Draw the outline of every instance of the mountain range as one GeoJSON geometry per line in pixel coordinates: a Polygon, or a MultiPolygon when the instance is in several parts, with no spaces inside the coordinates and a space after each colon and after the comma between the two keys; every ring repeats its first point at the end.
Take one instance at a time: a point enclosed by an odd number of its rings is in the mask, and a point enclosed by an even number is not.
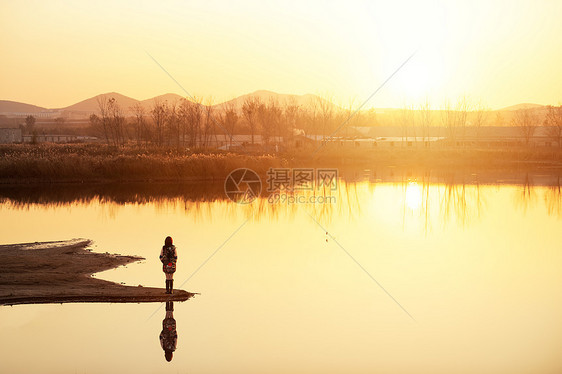
{"type": "MultiPolygon", "coordinates": [[[[44,112],[66,112],[76,114],[91,114],[99,111],[98,103],[98,99],[103,97],[110,98],[114,98],[121,108],[128,114],[132,113],[131,108],[138,103],[148,111],[152,108],[154,102],[165,102],[172,103],[181,100],[183,97],[177,94],[170,93],[143,100],[138,100],[121,94],[116,92],[111,92],[92,97],[66,107],[60,108],[46,108],[20,102],[5,100],[0,100],[0,114],[6,115],[20,113],[34,114],[44,112]]],[[[276,100],[280,103],[290,102],[302,106],[307,105],[311,102],[318,99],[318,96],[310,94],[303,95],[279,94],[271,91],[262,90],[240,96],[225,102],[214,104],[214,107],[219,107],[233,106],[240,109],[247,97],[258,97],[264,102],[271,100],[276,100]]]]}
{"type": "MultiPolygon", "coordinates": [[[[95,96],[63,108],[46,108],[20,102],[5,100],[0,100],[0,115],[29,114],[48,113],[48,112],[61,114],[65,112],[69,114],[83,116],[98,112],[98,99],[101,97],[114,97],[127,116],[132,114],[131,108],[136,104],[140,104],[148,112],[152,107],[155,101],[172,103],[180,100],[183,97],[177,94],[170,93],[143,100],[139,100],[114,92],[107,93],[95,96]]],[[[240,96],[225,102],[214,104],[213,107],[222,108],[229,106],[240,109],[246,98],[253,96],[259,98],[264,102],[271,100],[275,100],[280,103],[293,103],[300,106],[306,106],[313,102],[320,100],[319,96],[311,94],[300,95],[286,94],[281,94],[265,90],[260,90],[255,92],[240,96]]],[[[521,109],[538,109],[545,106],[537,104],[525,103],[515,105],[500,109],[499,111],[508,111],[510,112],[521,109]]]]}

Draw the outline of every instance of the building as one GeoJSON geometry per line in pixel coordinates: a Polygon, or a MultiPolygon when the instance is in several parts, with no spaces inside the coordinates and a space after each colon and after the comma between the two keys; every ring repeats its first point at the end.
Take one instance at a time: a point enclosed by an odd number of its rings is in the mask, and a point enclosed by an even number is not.
{"type": "MultiPolygon", "coordinates": [[[[196,146],[201,147],[214,148],[224,150],[234,149],[244,147],[252,147],[252,145],[261,146],[265,144],[265,142],[261,135],[255,134],[253,138],[253,144],[251,135],[232,135],[232,139],[229,135],[220,134],[215,135],[210,135],[205,142],[199,138],[196,146]]],[[[272,136],[267,140],[269,145],[281,144],[284,142],[283,137],[278,137],[272,136]]]]}
{"type": "Polygon", "coordinates": [[[50,119],[59,117],[63,116],[63,112],[56,110],[47,110],[49,111],[31,112],[2,112],[1,114],[11,118],[25,118],[28,116],[32,116],[38,119],[50,119]]]}
{"type": "Polygon", "coordinates": [[[97,142],[98,138],[94,137],[87,136],[69,135],[45,135],[24,135],[22,141],[25,143],[76,143],[97,142]]]}
{"type": "Polygon", "coordinates": [[[319,144],[324,144],[328,146],[335,147],[357,148],[374,147],[428,147],[432,144],[442,143],[447,138],[443,137],[406,137],[408,136],[400,137],[396,136],[394,137],[327,137],[323,139],[321,135],[308,135],[307,138],[319,144]]]}
{"type": "Polygon", "coordinates": [[[22,134],[22,130],[19,128],[0,128],[0,144],[15,143],[21,143],[23,140],[22,134]]]}
{"type": "MultiPolygon", "coordinates": [[[[373,127],[354,127],[348,136],[328,138],[326,142],[338,142],[342,145],[350,145],[361,146],[370,142],[372,146],[386,145],[400,147],[412,147],[436,144],[444,146],[474,146],[487,148],[500,147],[562,147],[560,140],[550,135],[550,129],[545,126],[535,126],[532,136],[527,139],[523,136],[522,128],[514,126],[484,126],[480,127],[470,126],[449,129],[445,127],[431,127],[424,129],[411,126],[407,128],[375,126],[373,127]],[[426,133],[426,137],[420,136],[422,131],[426,133]]],[[[342,136],[340,131],[337,135],[342,136]]]]}

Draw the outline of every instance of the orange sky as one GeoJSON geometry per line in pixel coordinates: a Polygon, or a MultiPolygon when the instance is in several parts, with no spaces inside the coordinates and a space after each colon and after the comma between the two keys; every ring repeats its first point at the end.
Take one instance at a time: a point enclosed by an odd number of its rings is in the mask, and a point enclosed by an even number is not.
{"type": "Polygon", "coordinates": [[[353,98],[360,104],[415,50],[417,55],[367,104],[374,107],[398,107],[404,104],[417,104],[427,96],[436,108],[446,99],[467,95],[475,101],[482,100],[493,109],[524,102],[556,104],[562,101],[562,23],[558,21],[562,10],[561,1],[333,1],[100,1],[22,1],[0,2],[0,99],[15,100],[48,107],[62,107],[101,93],[115,91],[141,100],[167,92],[184,93],[145,53],[150,52],[191,94],[209,96],[223,100],[260,89],[286,93],[330,93],[342,104],[353,98]]]}

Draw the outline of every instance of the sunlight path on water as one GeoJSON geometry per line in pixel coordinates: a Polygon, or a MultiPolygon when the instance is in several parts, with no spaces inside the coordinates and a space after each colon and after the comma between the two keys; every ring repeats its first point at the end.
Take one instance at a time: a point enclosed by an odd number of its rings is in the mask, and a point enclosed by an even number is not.
{"type": "Polygon", "coordinates": [[[164,286],[164,279],[158,257],[165,235],[173,236],[179,255],[176,285],[201,268],[182,288],[202,294],[184,303],[175,303],[174,317],[177,323],[178,345],[171,363],[166,362],[158,339],[165,314],[164,307],[147,320],[159,304],[79,304],[0,307],[0,372],[21,373],[51,371],[62,373],[154,373],[169,369],[180,372],[233,373],[292,372],[372,372],[421,373],[420,368],[432,368],[427,373],[504,373],[555,372],[562,367],[557,348],[562,345],[561,251],[562,221],[559,195],[549,187],[526,188],[510,185],[483,185],[429,184],[419,180],[402,183],[372,183],[342,184],[334,204],[271,205],[264,199],[245,207],[221,200],[195,202],[179,199],[123,204],[95,200],[72,204],[19,204],[13,200],[0,203],[0,234],[2,244],[66,239],[80,237],[94,240],[94,251],[141,255],[147,260],[95,275],[102,278],[137,286],[164,286]],[[417,319],[415,324],[346,255],[339,246],[343,247],[370,273],[417,319]],[[203,266],[199,267],[247,219],[247,223],[203,266]],[[310,217],[311,214],[328,233],[322,231],[310,217]]]}

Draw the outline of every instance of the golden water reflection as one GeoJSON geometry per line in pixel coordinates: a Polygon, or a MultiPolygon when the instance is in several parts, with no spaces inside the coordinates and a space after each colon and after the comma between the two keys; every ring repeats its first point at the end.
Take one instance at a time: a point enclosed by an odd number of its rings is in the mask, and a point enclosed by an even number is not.
{"type": "MultiPolygon", "coordinates": [[[[376,183],[368,181],[356,182],[340,182],[336,190],[325,189],[282,193],[284,199],[273,199],[271,194],[265,193],[251,204],[234,204],[226,198],[221,190],[215,188],[211,191],[205,187],[194,188],[190,185],[175,187],[173,192],[154,196],[135,192],[121,191],[119,196],[91,193],[78,198],[79,191],[65,197],[64,190],[55,195],[43,196],[40,191],[30,196],[7,194],[0,190],[0,209],[29,210],[35,208],[53,209],[75,206],[103,206],[103,215],[113,219],[124,206],[141,206],[149,204],[158,212],[182,212],[204,220],[212,219],[214,209],[219,209],[221,214],[233,218],[241,214],[248,219],[257,220],[275,220],[281,217],[290,218],[303,209],[318,218],[330,222],[334,216],[345,217],[350,220],[357,219],[371,209],[381,209],[374,206],[380,200],[392,199],[392,204],[386,207],[385,214],[391,215],[400,214],[404,225],[407,220],[417,219],[426,231],[438,222],[444,225],[453,222],[463,225],[469,225],[472,221],[480,219],[486,213],[488,200],[501,185],[512,191],[513,205],[524,214],[531,208],[542,202],[549,216],[562,217],[562,198],[561,179],[557,178],[557,184],[545,186],[534,186],[531,178],[527,176],[523,184],[485,184],[460,182],[454,178],[440,178],[440,182],[435,182],[432,177],[402,178],[401,182],[385,183],[376,183]]],[[[167,187],[158,191],[167,191],[167,187]]]]}
{"type": "Polygon", "coordinates": [[[161,310],[150,319],[158,305],[77,305],[0,308],[0,345],[4,353],[0,368],[8,372],[36,372],[47,366],[62,372],[152,373],[161,371],[258,373],[272,371],[301,373],[320,372],[471,373],[558,372],[562,364],[558,350],[562,343],[562,272],[560,187],[526,184],[477,184],[452,178],[435,180],[428,176],[385,183],[361,182],[341,184],[338,190],[321,193],[338,198],[331,204],[272,204],[264,197],[249,205],[238,205],[219,197],[158,195],[136,199],[125,194],[109,195],[96,192],[77,202],[65,196],[64,202],[37,194],[32,201],[12,195],[0,203],[0,236],[4,243],[56,240],[80,236],[95,240],[94,250],[144,256],[145,261],[95,275],[101,278],[136,285],[161,287],[160,238],[171,234],[178,249],[179,265],[175,276],[177,287],[202,294],[175,307],[174,316],[181,324],[181,352],[168,363],[155,337],[163,328],[161,310]],[[416,319],[414,323],[366,273],[370,274],[416,319]],[[66,361],[63,352],[71,352],[73,361],[66,361]],[[342,247],[362,266],[352,261],[342,247]],[[61,323],[73,329],[60,329],[61,323]],[[123,335],[123,326],[130,326],[123,335]]]}

